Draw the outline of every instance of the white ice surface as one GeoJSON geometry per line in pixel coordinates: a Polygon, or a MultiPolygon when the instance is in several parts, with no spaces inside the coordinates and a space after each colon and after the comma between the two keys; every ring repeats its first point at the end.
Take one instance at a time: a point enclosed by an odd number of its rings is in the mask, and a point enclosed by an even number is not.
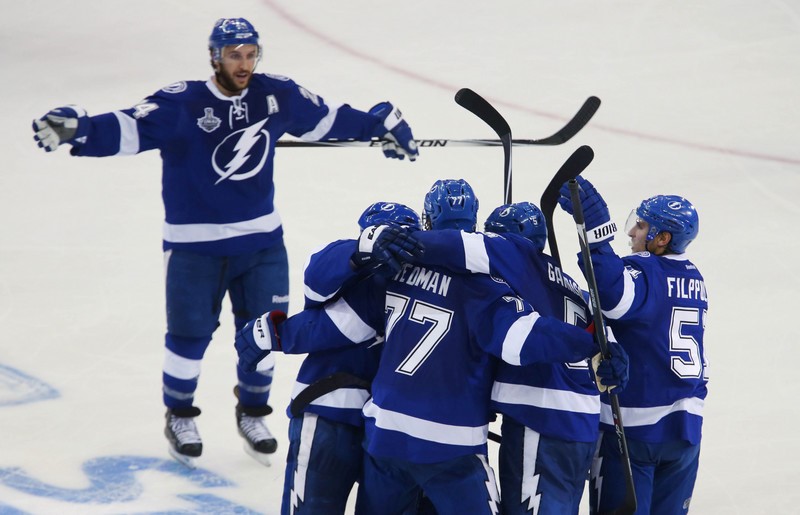
{"type": "MultiPolygon", "coordinates": [[[[385,99],[401,107],[418,138],[492,138],[487,126],[452,102],[454,91],[468,86],[495,103],[520,138],[538,138],[554,132],[592,94],[604,101],[593,122],[562,147],[514,148],[515,200],[537,200],[553,172],[581,143],[593,146],[597,158],[585,174],[598,186],[620,224],[640,199],[658,193],[682,194],[695,202],[703,222],[690,254],[705,275],[711,306],[706,342],[712,368],[700,468],[692,514],[789,514],[800,510],[798,366],[798,239],[791,228],[799,218],[800,4],[796,1],[708,0],[702,1],[573,0],[342,2],[270,0],[106,0],[7,1],[0,22],[0,144],[4,161],[0,184],[0,513],[79,514],[197,512],[204,503],[210,512],[279,513],[287,419],[280,413],[269,418],[282,446],[272,468],[263,468],[244,453],[234,423],[232,324],[227,312],[204,361],[197,401],[204,411],[198,422],[206,448],[195,476],[172,467],[166,452],[160,389],[164,316],[159,155],[154,152],[133,157],[100,159],[70,157],[67,148],[45,155],[31,140],[30,120],[57,106],[75,102],[94,114],[127,107],[172,81],[210,76],[205,44],[213,20],[225,16],[247,16],[262,34],[265,54],[260,70],[290,76],[315,93],[365,109],[385,99]]],[[[276,202],[285,223],[291,270],[293,312],[302,304],[300,269],[310,250],[333,239],[354,235],[358,213],[373,200],[396,200],[418,208],[426,189],[438,178],[463,177],[473,185],[481,201],[481,221],[502,199],[502,153],[488,147],[425,150],[416,163],[388,161],[375,149],[282,149],[276,159],[276,202]]],[[[580,276],[573,257],[578,248],[571,219],[558,210],[555,224],[567,272],[580,276]]],[[[300,358],[280,356],[271,403],[284,408],[300,358]]],[[[619,253],[627,251],[625,237],[614,242],[619,253]]]]}

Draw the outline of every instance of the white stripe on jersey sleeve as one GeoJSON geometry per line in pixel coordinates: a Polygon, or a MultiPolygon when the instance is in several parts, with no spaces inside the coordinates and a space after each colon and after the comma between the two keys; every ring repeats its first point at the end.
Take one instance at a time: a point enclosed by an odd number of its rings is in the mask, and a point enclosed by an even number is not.
{"type": "MultiPolygon", "coordinates": [[[[676,412],[685,411],[691,414],[703,417],[704,404],[704,400],[696,397],[680,399],[671,405],[651,407],[639,407],[635,408],[627,407],[621,407],[621,417],[626,427],[630,427],[651,425],[655,424],[668,415],[676,412]]],[[[613,425],[612,413],[610,405],[603,403],[601,406],[600,421],[606,424],[613,425]]]]}
{"type": "Polygon", "coordinates": [[[140,146],[139,137],[136,122],[132,117],[128,116],[120,111],[114,111],[113,113],[118,120],[120,131],[120,137],[119,150],[116,155],[132,155],[138,153],[140,146]]]}
{"type": "MultiPolygon", "coordinates": [[[[359,388],[340,388],[319,397],[311,402],[311,405],[345,409],[362,409],[370,395],[365,389],[359,388]]],[[[294,386],[291,397],[293,399],[310,385],[297,381],[294,386]]]]}
{"type": "Polygon", "coordinates": [[[508,404],[531,406],[547,409],[552,409],[577,413],[598,414],[600,410],[600,400],[599,395],[580,394],[576,392],[500,382],[494,382],[491,397],[493,401],[508,404]]]}
{"type": "Polygon", "coordinates": [[[630,308],[633,302],[635,294],[635,288],[631,272],[626,268],[623,273],[623,281],[624,287],[622,296],[617,306],[609,310],[602,310],[605,316],[611,319],[618,319],[624,315],[630,308]]]}
{"type": "Polygon", "coordinates": [[[271,213],[254,219],[234,223],[220,224],[203,223],[195,224],[172,224],[165,222],[163,228],[163,239],[168,242],[179,243],[186,243],[215,241],[252,234],[272,232],[281,226],[281,220],[276,210],[271,213]]]}
{"type": "Polygon", "coordinates": [[[451,445],[474,446],[486,444],[488,435],[488,424],[476,427],[466,426],[459,426],[439,423],[419,418],[398,412],[383,409],[377,405],[370,398],[365,405],[363,411],[364,415],[375,419],[376,426],[382,429],[401,432],[418,439],[451,445]]]}
{"type": "Polygon", "coordinates": [[[376,331],[366,324],[347,303],[341,298],[336,301],[325,306],[325,312],[340,332],[354,343],[359,343],[375,337],[377,335],[376,331]]]}
{"type": "Polygon", "coordinates": [[[465,256],[465,265],[467,269],[474,273],[490,274],[489,264],[489,260],[484,241],[484,236],[479,233],[468,233],[461,230],[461,236],[463,244],[465,256]]]}
{"type": "Polygon", "coordinates": [[[339,108],[342,104],[338,103],[336,104],[331,104],[327,105],[329,110],[328,114],[324,117],[320,121],[314,129],[301,135],[300,139],[304,141],[318,141],[328,133],[333,125],[339,108]]]}
{"type": "Polygon", "coordinates": [[[501,350],[501,356],[504,361],[510,364],[519,366],[521,363],[521,350],[526,339],[532,330],[534,325],[540,316],[537,312],[533,312],[516,320],[509,329],[505,336],[501,350]]]}

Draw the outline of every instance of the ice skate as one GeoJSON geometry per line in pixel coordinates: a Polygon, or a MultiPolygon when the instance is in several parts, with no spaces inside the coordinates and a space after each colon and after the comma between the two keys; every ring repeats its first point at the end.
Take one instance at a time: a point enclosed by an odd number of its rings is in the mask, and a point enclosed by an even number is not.
{"type": "Polygon", "coordinates": [[[261,408],[244,408],[237,405],[236,410],[237,425],[239,433],[244,439],[244,451],[260,463],[266,466],[272,466],[268,456],[276,452],[277,446],[277,441],[267,427],[264,419],[267,414],[271,413],[272,409],[268,406],[261,408]]]}
{"type": "Polygon", "coordinates": [[[200,414],[200,409],[192,406],[187,408],[168,409],[165,415],[166,423],[164,432],[169,442],[168,450],[170,455],[179,462],[192,469],[196,468],[195,460],[202,454],[202,442],[193,418],[200,414]]]}

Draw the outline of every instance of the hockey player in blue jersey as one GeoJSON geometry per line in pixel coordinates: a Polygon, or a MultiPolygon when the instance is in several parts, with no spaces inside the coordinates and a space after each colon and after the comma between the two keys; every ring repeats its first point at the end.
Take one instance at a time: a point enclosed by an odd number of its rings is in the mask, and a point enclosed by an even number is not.
{"type": "MultiPolygon", "coordinates": [[[[658,195],[645,200],[632,212],[626,227],[633,253],[625,257],[617,257],[610,245],[615,229],[605,202],[590,182],[579,176],[582,202],[601,305],[609,326],[630,357],[630,383],[618,397],[627,440],[638,504],[636,514],[671,515],[688,512],[698,469],[704,401],[707,393],[707,363],[705,358],[704,333],[708,304],[705,283],[696,265],[687,258],[686,249],[699,233],[699,218],[694,206],[685,198],[674,195],[658,195]]],[[[592,471],[591,504],[593,512],[606,512],[620,505],[625,492],[624,477],[607,397],[602,396],[601,421],[602,433],[592,471]]],[[[574,208],[566,184],[561,191],[560,205],[569,213],[574,208]]]]}
{"type": "MultiPolygon", "coordinates": [[[[369,395],[370,384],[377,370],[382,348],[382,336],[376,335],[372,344],[309,353],[301,365],[292,394],[292,403],[287,411],[290,418],[288,452],[281,515],[323,514],[344,515],[348,497],[355,484],[361,480],[363,453],[362,447],[364,432],[361,411],[369,395]]],[[[359,255],[357,240],[337,240],[311,255],[304,269],[306,309],[317,308],[357,280],[372,281],[377,289],[385,289],[385,276],[395,272],[388,259],[376,260],[371,256],[359,255]]],[[[368,207],[359,218],[358,225],[361,231],[378,224],[384,224],[417,230],[421,229],[420,216],[406,205],[389,202],[376,202],[368,207]]],[[[357,504],[356,513],[364,513],[357,504]]]]}
{"type": "MultiPolygon", "coordinates": [[[[536,363],[523,367],[499,363],[492,391],[492,407],[503,416],[499,463],[501,514],[577,515],[598,435],[600,406],[599,392],[590,375],[586,360],[573,363],[536,363]]],[[[490,214],[484,225],[485,233],[442,231],[418,235],[419,241],[425,245],[426,253],[414,262],[442,265],[453,271],[490,274],[502,278],[541,315],[555,317],[582,328],[587,327],[591,319],[579,285],[561,270],[559,263],[543,252],[547,239],[545,216],[537,206],[529,202],[501,205],[490,214]]],[[[624,375],[627,357],[616,342],[611,342],[612,353],[619,356],[620,375],[624,375]]]]}
{"type": "MultiPolygon", "coordinates": [[[[244,360],[241,366],[252,366],[260,349],[307,352],[303,345],[333,344],[371,336],[361,313],[368,313],[385,304],[385,343],[378,370],[372,385],[372,397],[364,407],[367,453],[362,488],[365,513],[383,514],[402,513],[415,499],[420,489],[426,493],[440,514],[497,513],[499,499],[494,474],[488,464],[486,442],[491,415],[490,400],[494,372],[499,358],[519,366],[537,362],[576,362],[598,352],[590,333],[554,319],[540,316],[502,280],[485,275],[457,275],[438,267],[427,268],[407,262],[388,282],[385,293],[372,288],[355,296],[346,294],[321,310],[301,312],[277,327],[268,313],[237,334],[237,347],[244,360]]],[[[466,181],[438,181],[426,196],[424,216],[425,226],[432,229],[454,228],[474,232],[476,224],[477,200],[466,181]]]]}
{"type": "MultiPolygon", "coordinates": [[[[32,123],[38,146],[52,152],[61,144],[70,143],[72,156],[97,156],[130,155],[158,148],[163,162],[162,193],[165,210],[162,245],[165,252],[167,329],[163,370],[163,399],[167,408],[165,433],[173,456],[189,465],[202,453],[202,443],[194,419],[201,411],[193,404],[203,356],[218,324],[223,297],[229,295],[237,329],[248,320],[266,311],[288,309],[288,266],[280,218],[274,204],[273,162],[275,143],[285,132],[305,140],[384,138],[383,152],[389,157],[415,159],[418,152],[410,129],[397,108],[386,101],[365,112],[326,100],[285,77],[253,72],[262,54],[258,31],[244,18],[222,18],[215,23],[208,42],[214,76],[205,81],[181,81],[168,85],[132,107],[91,117],[79,106],[56,107],[32,123]]],[[[276,450],[277,443],[265,424],[274,363],[270,357],[252,374],[238,369],[236,420],[248,452],[261,461],[276,450]]]]}

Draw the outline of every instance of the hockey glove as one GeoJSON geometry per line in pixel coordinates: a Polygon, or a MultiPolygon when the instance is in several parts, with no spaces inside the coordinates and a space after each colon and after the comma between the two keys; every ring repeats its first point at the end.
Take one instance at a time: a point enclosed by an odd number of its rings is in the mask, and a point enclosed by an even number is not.
{"type": "Polygon", "coordinates": [[[414,161],[418,155],[418,149],[411,130],[408,124],[403,118],[401,111],[388,102],[383,102],[374,106],[370,109],[369,113],[376,116],[380,119],[380,124],[375,131],[375,135],[385,140],[382,145],[382,149],[385,156],[389,158],[396,158],[401,160],[407,156],[410,161],[414,161]]]}
{"type": "MultiPolygon", "coordinates": [[[[590,182],[579,175],[576,179],[580,187],[580,199],[583,210],[588,239],[589,249],[596,249],[612,241],[617,230],[615,222],[610,221],[610,214],[606,203],[590,182]]],[[[559,205],[572,216],[574,210],[568,185],[565,183],[560,189],[559,205]]]]}
{"type": "Polygon", "coordinates": [[[374,225],[364,229],[358,240],[358,249],[351,257],[351,262],[356,271],[367,267],[389,277],[399,271],[403,263],[414,259],[424,254],[424,247],[407,228],[391,225],[374,225]]]}
{"type": "Polygon", "coordinates": [[[264,314],[260,317],[247,323],[236,335],[234,344],[239,357],[239,365],[242,370],[249,372],[255,371],[258,364],[263,359],[273,350],[281,350],[278,328],[287,318],[286,314],[279,310],[274,310],[264,314]]]}
{"type": "Polygon", "coordinates": [[[40,118],[33,121],[34,139],[39,147],[48,152],[52,152],[61,144],[67,143],[74,144],[85,144],[90,125],[86,111],[78,106],[71,105],[53,109],[40,118]]]}
{"type": "Polygon", "coordinates": [[[590,368],[593,378],[600,392],[610,392],[613,388],[613,393],[618,394],[626,387],[629,379],[629,359],[627,354],[620,344],[612,339],[607,341],[610,357],[604,357],[599,353],[592,358],[590,368]]]}

